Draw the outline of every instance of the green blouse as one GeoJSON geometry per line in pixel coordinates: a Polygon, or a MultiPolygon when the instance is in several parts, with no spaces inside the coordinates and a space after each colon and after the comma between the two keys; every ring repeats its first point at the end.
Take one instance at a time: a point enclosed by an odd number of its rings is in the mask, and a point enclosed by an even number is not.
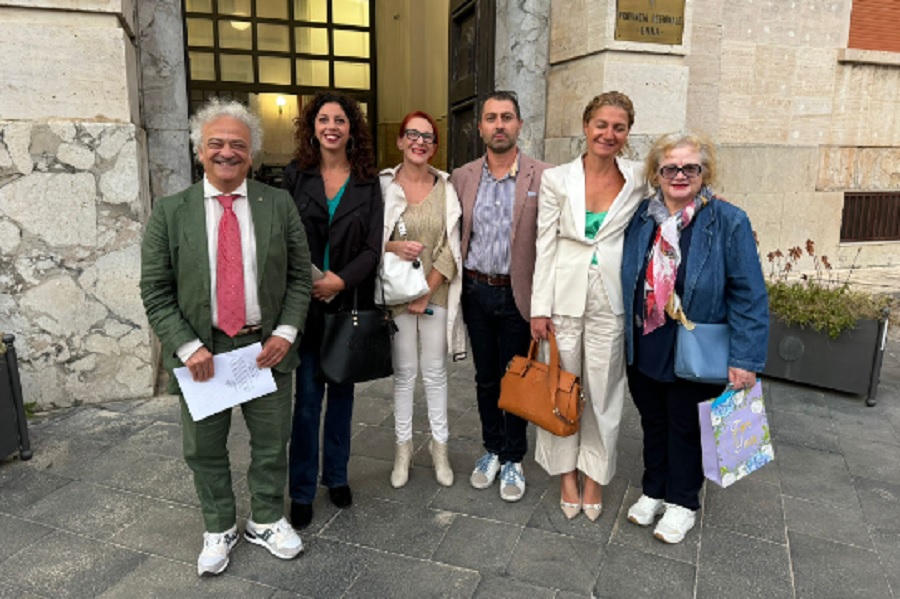
{"type": "MultiPolygon", "coordinates": [[[[589,211],[586,211],[586,218],[585,233],[586,237],[590,239],[594,238],[597,234],[608,213],[609,212],[601,212],[597,213],[589,211]]],[[[598,265],[598,259],[595,252],[592,259],[592,265],[598,265]]]]}

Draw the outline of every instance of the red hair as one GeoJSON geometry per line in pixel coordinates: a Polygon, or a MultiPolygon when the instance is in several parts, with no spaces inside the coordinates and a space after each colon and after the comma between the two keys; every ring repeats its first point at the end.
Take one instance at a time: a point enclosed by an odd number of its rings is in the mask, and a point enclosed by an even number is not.
{"type": "Polygon", "coordinates": [[[439,135],[437,123],[435,121],[430,115],[422,111],[415,111],[406,115],[401,122],[398,134],[398,140],[404,136],[409,121],[415,118],[421,118],[427,121],[431,125],[433,134],[434,134],[435,146],[437,146],[439,142],[439,135]]]}

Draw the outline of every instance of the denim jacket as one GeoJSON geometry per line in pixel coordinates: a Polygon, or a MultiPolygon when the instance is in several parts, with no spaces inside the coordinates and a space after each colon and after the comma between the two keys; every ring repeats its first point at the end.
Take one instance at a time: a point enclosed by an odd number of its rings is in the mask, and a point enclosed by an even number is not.
{"type": "MultiPolygon", "coordinates": [[[[749,218],[743,210],[721,200],[714,200],[696,213],[691,225],[694,229],[687,258],[682,305],[689,320],[700,323],[728,323],[730,332],[729,366],[753,372],[762,372],[766,361],[769,321],[767,292],[749,218]]],[[[643,268],[646,253],[657,225],[647,212],[649,200],[644,199],[638,207],[625,233],[623,258],[621,271],[625,310],[626,355],[628,365],[634,362],[634,301],[636,286],[644,282],[643,268]]]]}

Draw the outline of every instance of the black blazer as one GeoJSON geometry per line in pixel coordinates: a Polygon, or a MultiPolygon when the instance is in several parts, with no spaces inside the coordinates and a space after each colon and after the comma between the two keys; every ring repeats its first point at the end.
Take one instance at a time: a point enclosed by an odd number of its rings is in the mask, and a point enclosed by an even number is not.
{"type": "Polygon", "coordinates": [[[329,304],[312,299],[302,342],[317,348],[321,341],[322,313],[351,309],[355,289],[359,308],[374,308],[374,283],[381,257],[384,206],[378,177],[362,180],[351,177],[329,227],[327,201],[322,177],[317,168],[300,171],[295,160],[285,168],[284,188],[291,194],[305,228],[312,263],[323,269],[326,242],[330,247],[330,269],[345,281],[346,287],[329,304]]]}

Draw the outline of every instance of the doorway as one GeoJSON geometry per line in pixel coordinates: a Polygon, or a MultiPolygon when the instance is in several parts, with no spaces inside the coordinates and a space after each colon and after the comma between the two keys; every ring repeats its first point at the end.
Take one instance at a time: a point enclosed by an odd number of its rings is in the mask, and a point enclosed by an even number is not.
{"type": "Polygon", "coordinates": [[[448,27],[451,0],[184,0],[190,113],[212,96],[235,99],[248,105],[262,120],[264,136],[262,154],[255,159],[255,176],[272,185],[280,185],[280,172],[293,156],[293,122],[316,91],[333,89],[354,97],[360,103],[369,120],[375,141],[376,159],[379,168],[394,166],[402,160],[396,143],[402,118],[412,110],[429,112],[438,122],[440,143],[433,164],[440,169],[447,169],[448,81],[448,27]]]}

